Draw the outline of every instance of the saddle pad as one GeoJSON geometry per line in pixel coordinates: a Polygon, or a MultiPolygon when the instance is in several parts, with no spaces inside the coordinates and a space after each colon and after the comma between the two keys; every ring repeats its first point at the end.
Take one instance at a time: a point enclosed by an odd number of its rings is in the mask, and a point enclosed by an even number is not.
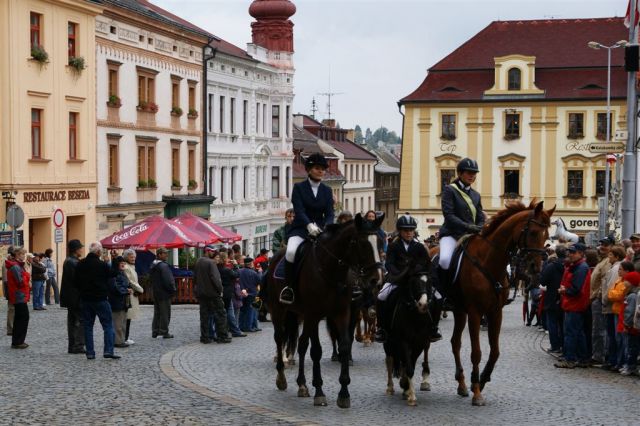
{"type": "MultiPolygon", "coordinates": [[[[306,240],[298,247],[294,260],[295,268],[294,267],[296,278],[300,273],[300,269],[301,261],[304,256],[306,249],[305,249],[309,242],[310,241],[306,240]]],[[[287,257],[283,256],[278,263],[274,269],[273,274],[273,278],[279,280],[285,280],[285,266],[286,258],[287,257]]]]}

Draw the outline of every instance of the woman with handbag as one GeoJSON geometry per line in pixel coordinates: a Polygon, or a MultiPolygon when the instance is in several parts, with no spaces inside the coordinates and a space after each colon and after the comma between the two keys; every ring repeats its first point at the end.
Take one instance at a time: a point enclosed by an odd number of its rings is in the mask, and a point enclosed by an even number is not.
{"type": "Polygon", "coordinates": [[[136,343],[129,337],[130,333],[130,328],[131,320],[134,320],[138,318],[140,311],[139,295],[144,293],[143,287],[139,284],[138,277],[135,267],[136,253],[134,249],[127,249],[122,253],[126,263],[124,271],[129,281],[130,288],[132,289],[132,293],[129,296],[129,308],[127,311],[125,338],[127,340],[124,342],[130,345],[136,343]]]}

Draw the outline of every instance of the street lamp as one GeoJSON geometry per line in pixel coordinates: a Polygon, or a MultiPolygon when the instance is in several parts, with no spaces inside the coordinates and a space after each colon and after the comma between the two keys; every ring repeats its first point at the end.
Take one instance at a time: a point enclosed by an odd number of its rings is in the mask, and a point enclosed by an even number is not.
{"type": "MultiPolygon", "coordinates": [[[[607,95],[606,100],[607,104],[606,109],[606,143],[610,143],[611,133],[611,122],[610,108],[611,86],[611,50],[621,47],[624,47],[629,43],[625,40],[621,40],[610,46],[606,46],[598,42],[592,41],[588,42],[588,47],[596,50],[603,49],[607,49],[607,95]]],[[[608,234],[608,222],[609,200],[610,172],[610,164],[607,157],[606,159],[605,180],[605,224],[599,226],[600,229],[604,229],[605,234],[608,234]]],[[[616,174],[618,177],[620,168],[618,163],[616,170],[616,174]]],[[[600,235],[601,239],[605,235],[600,235]]],[[[617,155],[615,160],[618,160],[617,155]]]]}
{"type": "Polygon", "coordinates": [[[217,49],[211,46],[211,42],[215,40],[214,38],[209,38],[207,44],[203,46],[202,57],[203,70],[202,75],[202,103],[201,120],[203,140],[202,147],[202,169],[203,183],[202,194],[207,196],[208,181],[211,177],[207,175],[208,143],[207,123],[210,119],[208,116],[209,109],[208,100],[208,62],[216,57],[217,49]]]}

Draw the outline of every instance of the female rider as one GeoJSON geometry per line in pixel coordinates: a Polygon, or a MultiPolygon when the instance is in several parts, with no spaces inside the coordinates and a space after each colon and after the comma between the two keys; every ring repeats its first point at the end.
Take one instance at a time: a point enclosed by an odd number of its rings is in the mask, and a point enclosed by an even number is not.
{"type": "Polygon", "coordinates": [[[322,183],[328,164],[324,156],[318,153],[314,153],[309,156],[305,162],[305,168],[308,174],[308,179],[293,185],[292,195],[291,199],[295,213],[295,217],[288,234],[288,238],[286,250],[285,275],[286,287],[280,292],[280,303],[291,304],[295,299],[295,291],[294,263],[296,252],[299,246],[308,236],[316,237],[321,233],[323,226],[334,223],[334,203],[332,191],[328,186],[322,183]]]}

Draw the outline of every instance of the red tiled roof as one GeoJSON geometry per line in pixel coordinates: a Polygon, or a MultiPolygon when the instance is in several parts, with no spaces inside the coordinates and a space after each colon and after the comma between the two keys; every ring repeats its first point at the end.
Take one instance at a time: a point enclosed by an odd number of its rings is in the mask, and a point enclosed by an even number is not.
{"type": "Polygon", "coordinates": [[[250,60],[255,62],[259,62],[248,54],[245,50],[230,43],[222,39],[216,38],[216,40],[212,41],[211,44],[214,48],[218,49],[220,52],[246,60],[250,60]]]}
{"type": "Polygon", "coordinates": [[[356,144],[348,140],[343,142],[341,141],[327,140],[325,142],[332,146],[343,154],[345,159],[350,160],[377,160],[376,156],[363,148],[360,147],[356,144]]]}
{"type": "MultiPolygon", "coordinates": [[[[607,53],[586,47],[590,40],[610,45],[627,37],[622,17],[578,20],[510,21],[494,22],[431,68],[422,84],[400,102],[433,102],[500,101],[506,98],[483,99],[483,92],[494,85],[494,57],[518,54],[536,57],[536,86],[546,93],[539,100],[606,99],[607,53]]],[[[626,98],[626,73],[623,68],[624,53],[622,48],[612,51],[612,98],[626,98]]],[[[525,100],[530,101],[535,99],[516,95],[508,98],[509,101],[525,100]]]]}
{"type": "Polygon", "coordinates": [[[195,32],[199,33],[202,35],[207,35],[215,37],[207,31],[198,27],[192,23],[181,18],[164,9],[163,9],[147,0],[137,0],[140,4],[146,7],[163,16],[168,19],[178,23],[183,26],[188,28],[195,32]]]}

